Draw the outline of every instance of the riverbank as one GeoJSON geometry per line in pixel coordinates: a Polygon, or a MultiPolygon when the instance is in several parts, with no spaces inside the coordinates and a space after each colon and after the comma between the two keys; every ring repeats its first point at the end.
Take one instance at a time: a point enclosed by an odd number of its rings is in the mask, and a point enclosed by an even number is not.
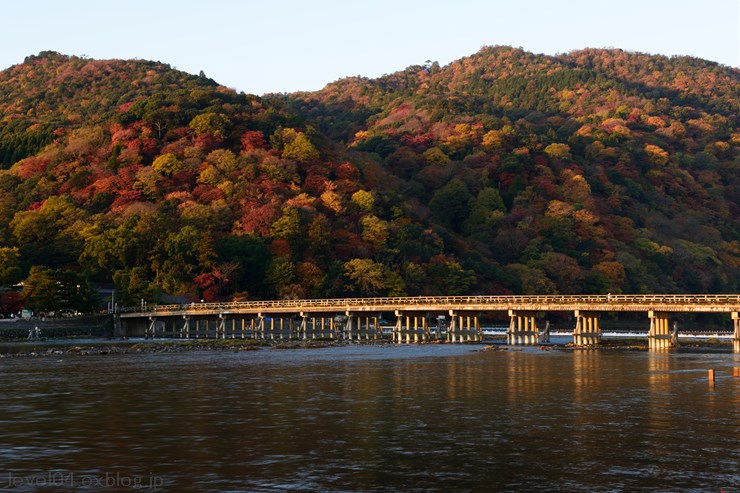
{"type": "MultiPolygon", "coordinates": [[[[196,351],[221,351],[236,352],[262,350],[289,350],[322,348],[346,346],[352,344],[347,341],[328,339],[276,341],[262,341],[247,339],[200,339],[167,341],[157,340],[131,340],[60,339],[45,341],[18,341],[0,343],[0,358],[34,357],[57,356],[120,355],[144,353],[180,353],[196,351]]],[[[620,341],[610,340],[596,346],[580,347],[570,344],[542,344],[534,346],[509,346],[498,340],[488,340],[481,343],[470,343],[480,347],[480,351],[520,351],[525,350],[554,351],[587,351],[602,350],[647,351],[647,341],[643,339],[625,339],[620,341]]],[[[682,342],[677,350],[697,350],[720,351],[726,349],[732,351],[732,342],[713,339],[699,341],[695,340],[682,342]]],[[[390,341],[369,341],[361,343],[377,346],[391,346],[390,341]]],[[[446,344],[443,342],[434,342],[426,344],[446,344]]]]}

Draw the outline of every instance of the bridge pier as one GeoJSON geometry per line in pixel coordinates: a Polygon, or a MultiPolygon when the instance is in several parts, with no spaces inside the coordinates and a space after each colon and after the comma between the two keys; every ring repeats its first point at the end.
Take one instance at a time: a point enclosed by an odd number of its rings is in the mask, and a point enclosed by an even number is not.
{"type": "MultiPolygon", "coordinates": [[[[419,313],[411,314],[395,311],[396,319],[396,323],[392,329],[391,334],[391,340],[395,343],[420,343],[427,342],[430,338],[428,322],[425,315],[419,313]]],[[[373,340],[382,339],[382,329],[379,324],[378,317],[374,317],[374,321],[373,340]]],[[[367,320],[368,334],[368,339],[370,334],[369,324],[369,320],[367,320]]]]}
{"type": "Polygon", "coordinates": [[[650,327],[648,335],[648,346],[649,350],[661,350],[668,349],[675,346],[674,345],[669,329],[669,314],[662,312],[650,311],[647,313],[650,320],[650,327]]]}
{"type": "Polygon", "coordinates": [[[599,317],[598,313],[575,310],[576,326],[573,333],[574,345],[579,346],[589,346],[598,345],[601,341],[601,329],[599,323],[599,317]]]}
{"type": "Polygon", "coordinates": [[[452,343],[459,342],[478,342],[483,340],[482,330],[480,324],[479,316],[467,314],[463,316],[454,310],[449,310],[450,322],[447,328],[447,341],[452,343]]]}
{"type": "Polygon", "coordinates": [[[734,329],[733,342],[733,353],[740,353],[740,312],[736,312],[732,312],[732,317],[734,329]]]}
{"type": "Polygon", "coordinates": [[[509,345],[535,345],[539,343],[539,333],[536,324],[535,312],[509,310],[510,322],[509,330],[507,332],[507,340],[509,345]]]}
{"type": "Polygon", "coordinates": [[[161,332],[161,338],[167,338],[167,329],[166,320],[160,320],[155,316],[150,316],[149,319],[149,324],[148,324],[144,335],[146,339],[152,338],[153,339],[157,337],[158,332],[161,332]]]}

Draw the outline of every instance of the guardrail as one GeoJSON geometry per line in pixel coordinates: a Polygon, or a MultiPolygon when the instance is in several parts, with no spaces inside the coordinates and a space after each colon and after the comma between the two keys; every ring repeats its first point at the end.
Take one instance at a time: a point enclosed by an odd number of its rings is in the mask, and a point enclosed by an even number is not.
{"type": "Polygon", "coordinates": [[[563,305],[579,305],[586,309],[590,306],[612,305],[616,309],[624,305],[657,306],[684,305],[701,306],[708,305],[731,309],[740,309],[740,294],[724,294],[702,295],[680,294],[682,295],[528,295],[496,296],[434,296],[355,298],[284,300],[154,305],[146,305],[142,307],[126,307],[121,309],[121,313],[150,313],[179,311],[198,312],[208,312],[238,310],[303,309],[307,310],[320,308],[337,309],[399,307],[407,308],[437,306],[476,306],[487,305],[500,307],[505,306],[540,305],[544,306],[563,305]]]}

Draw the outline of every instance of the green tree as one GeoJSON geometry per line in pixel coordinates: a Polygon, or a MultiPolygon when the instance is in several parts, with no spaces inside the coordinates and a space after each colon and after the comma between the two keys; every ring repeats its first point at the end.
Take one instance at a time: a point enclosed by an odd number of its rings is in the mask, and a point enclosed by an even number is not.
{"type": "Polygon", "coordinates": [[[384,266],[369,259],[362,259],[356,258],[344,263],[344,272],[350,282],[350,289],[359,291],[362,296],[371,296],[376,295],[386,288],[384,266]]]}
{"type": "Polygon", "coordinates": [[[59,269],[57,270],[41,266],[33,266],[30,271],[28,278],[24,281],[24,289],[22,295],[26,307],[37,313],[42,312],[48,313],[63,310],[70,310],[78,312],[89,312],[94,310],[97,304],[97,295],[91,287],[86,278],[79,273],[71,270],[59,269]]]}
{"type": "Polygon", "coordinates": [[[489,187],[484,187],[478,194],[477,198],[471,198],[469,204],[470,213],[463,226],[463,231],[467,234],[471,235],[483,231],[490,233],[494,227],[499,223],[504,216],[506,209],[502,198],[497,189],[489,187]]]}
{"type": "Polygon", "coordinates": [[[46,265],[54,267],[74,262],[81,252],[83,242],[80,233],[86,226],[84,220],[85,215],[83,211],[75,206],[67,196],[50,196],[40,208],[16,213],[11,223],[12,232],[18,243],[25,260],[40,265],[46,265]]]}
{"type": "Polygon", "coordinates": [[[471,195],[466,184],[459,179],[455,178],[442,188],[436,191],[429,203],[429,207],[437,219],[445,226],[456,231],[460,231],[463,223],[468,216],[469,212],[468,205],[471,195]]]}
{"type": "Polygon", "coordinates": [[[371,212],[374,205],[375,201],[374,195],[370,192],[363,190],[359,190],[351,195],[351,202],[357,206],[361,211],[366,212],[371,212]]]}
{"type": "Polygon", "coordinates": [[[286,142],[283,147],[282,158],[289,159],[303,163],[308,163],[312,161],[318,160],[320,156],[318,151],[305,134],[301,132],[299,132],[292,141],[286,142]]]}
{"type": "Polygon", "coordinates": [[[17,247],[0,247],[0,288],[4,285],[11,285],[17,283],[21,280],[22,273],[20,260],[20,253],[17,247]]]}
{"type": "Polygon", "coordinates": [[[547,146],[544,150],[545,154],[552,159],[557,159],[561,160],[570,158],[570,146],[566,144],[558,143],[554,143],[547,146]]]}
{"type": "Polygon", "coordinates": [[[366,241],[378,247],[384,246],[389,237],[389,228],[388,223],[373,215],[368,215],[361,218],[362,232],[362,238],[366,241]]]}
{"type": "Polygon", "coordinates": [[[148,302],[155,301],[155,295],[156,291],[151,284],[145,267],[138,266],[130,269],[117,271],[113,277],[114,283],[118,294],[118,298],[124,306],[138,306],[142,299],[148,302]]]}
{"type": "Polygon", "coordinates": [[[194,117],[189,123],[189,127],[198,135],[208,132],[216,137],[223,138],[225,137],[226,129],[230,123],[229,118],[225,115],[212,112],[208,112],[206,113],[202,113],[194,117]]]}
{"type": "Polygon", "coordinates": [[[178,159],[173,153],[167,153],[157,157],[152,164],[152,169],[164,175],[171,175],[179,173],[185,170],[185,166],[183,162],[178,159]]]}

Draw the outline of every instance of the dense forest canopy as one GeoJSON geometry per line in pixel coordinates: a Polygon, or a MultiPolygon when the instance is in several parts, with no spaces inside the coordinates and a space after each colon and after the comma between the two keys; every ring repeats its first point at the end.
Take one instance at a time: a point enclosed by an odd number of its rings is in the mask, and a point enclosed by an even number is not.
{"type": "Polygon", "coordinates": [[[92,60],[46,51],[0,73],[0,287],[25,282],[25,301],[4,290],[0,313],[14,311],[22,301],[31,309],[82,309],[92,302],[95,285],[115,284],[119,300],[127,304],[173,295],[205,300],[425,294],[737,292],[740,269],[740,127],[740,70],[694,58],[653,56],[616,50],[584,50],[556,56],[537,55],[509,47],[490,47],[443,67],[431,62],[375,79],[355,77],[336,81],[319,92],[258,96],[239,94],[204,76],[189,75],[158,62],[135,60],[92,60]]]}

